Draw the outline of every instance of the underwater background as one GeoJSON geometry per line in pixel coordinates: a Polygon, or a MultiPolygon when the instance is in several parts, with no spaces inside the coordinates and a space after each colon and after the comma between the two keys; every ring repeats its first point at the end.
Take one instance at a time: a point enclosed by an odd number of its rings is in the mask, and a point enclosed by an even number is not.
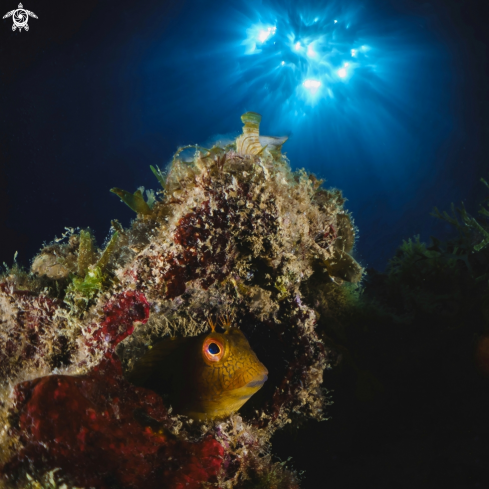
{"type": "MultiPolygon", "coordinates": [[[[29,20],[29,32],[11,32],[11,18],[0,22],[0,261],[10,267],[15,261],[28,269],[42,245],[70,228],[91,229],[99,246],[106,243],[113,218],[127,228],[136,214],[108,191],[115,186],[133,192],[140,186],[156,190],[159,185],[149,166],[166,167],[178,147],[191,143],[209,147],[217,141],[228,143],[241,134],[240,116],[250,110],[262,114],[261,134],[290,137],[283,147],[293,169],[302,168],[324,180],[324,188],[340,188],[358,231],[352,255],[366,270],[363,296],[320,297],[314,306],[321,316],[322,340],[337,355],[323,385],[333,391],[328,421],[300,421],[273,435],[273,456],[292,457],[288,466],[304,472],[300,487],[360,487],[367,483],[383,487],[486,487],[488,472],[483,463],[489,452],[489,432],[482,424],[488,404],[488,381],[473,368],[473,350],[488,331],[487,285],[489,260],[483,249],[476,261],[467,261],[477,240],[466,237],[456,245],[445,245],[456,233],[456,225],[430,215],[434,207],[443,211],[463,201],[467,210],[475,216],[488,193],[480,178],[488,178],[489,130],[488,4],[483,1],[271,1],[267,2],[215,1],[120,2],[90,1],[24,5],[39,17],[29,20]],[[432,235],[440,241],[427,251],[414,237],[427,244],[432,235]]],[[[2,2],[5,13],[17,5],[2,2]]]]}

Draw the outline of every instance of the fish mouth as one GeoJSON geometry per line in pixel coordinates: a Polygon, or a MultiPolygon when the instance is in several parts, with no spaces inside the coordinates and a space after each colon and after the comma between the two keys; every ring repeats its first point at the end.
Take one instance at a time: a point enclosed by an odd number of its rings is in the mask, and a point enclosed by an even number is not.
{"type": "Polygon", "coordinates": [[[268,379],[268,375],[266,374],[265,373],[262,377],[254,379],[245,386],[249,388],[257,387],[261,387],[268,379]]]}

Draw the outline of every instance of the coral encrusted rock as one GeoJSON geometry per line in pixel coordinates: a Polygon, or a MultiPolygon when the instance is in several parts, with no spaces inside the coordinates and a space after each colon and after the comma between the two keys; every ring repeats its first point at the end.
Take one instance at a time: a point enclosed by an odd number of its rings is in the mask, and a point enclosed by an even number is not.
{"type": "Polygon", "coordinates": [[[156,193],[139,188],[134,194],[117,188],[111,190],[136,212],[136,217],[127,230],[113,220],[112,233],[104,249],[98,249],[90,230],[72,231],[41,250],[29,273],[15,266],[0,278],[0,471],[5,487],[40,487],[46,481],[68,487],[174,488],[211,487],[264,487],[299,488],[295,473],[272,459],[270,439],[275,431],[304,416],[323,420],[329,400],[322,373],[330,366],[330,353],[316,332],[317,314],[311,282],[341,288],[345,281],[358,282],[364,271],[351,255],[356,232],[340,191],[323,189],[320,181],[303,170],[292,171],[281,149],[286,139],[259,136],[259,114],[244,114],[245,133],[236,143],[207,149],[194,146],[179,149],[165,172],[151,167],[163,189],[156,193]],[[226,418],[197,421],[173,411],[162,396],[131,384],[124,376],[153,345],[164,338],[194,336],[209,331],[209,322],[224,316],[245,334],[258,359],[268,368],[268,381],[239,411],[226,418]]]}

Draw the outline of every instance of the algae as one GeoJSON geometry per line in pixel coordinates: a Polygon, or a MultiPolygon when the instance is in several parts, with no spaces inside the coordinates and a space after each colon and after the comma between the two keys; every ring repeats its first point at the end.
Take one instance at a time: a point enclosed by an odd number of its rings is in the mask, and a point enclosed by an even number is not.
{"type": "Polygon", "coordinates": [[[155,199],[154,194],[147,190],[147,201],[145,201],[143,196],[144,188],[139,188],[132,194],[129,192],[115,187],[110,190],[113,193],[119,196],[123,202],[127,205],[134,211],[139,214],[144,215],[152,215],[152,206],[154,205],[155,199]]]}

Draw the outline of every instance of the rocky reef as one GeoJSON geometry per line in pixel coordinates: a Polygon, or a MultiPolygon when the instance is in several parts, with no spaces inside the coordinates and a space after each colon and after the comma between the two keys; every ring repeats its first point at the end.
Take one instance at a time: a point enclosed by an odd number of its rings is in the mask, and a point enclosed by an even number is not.
{"type": "Polygon", "coordinates": [[[317,326],[319,315],[326,317],[347,289],[360,280],[364,271],[351,255],[356,231],[340,190],[322,188],[322,182],[303,170],[293,171],[281,150],[286,138],[264,137],[259,134],[260,115],[253,113],[243,114],[244,132],[235,142],[206,149],[194,145],[178,149],[166,171],[151,167],[162,189],[156,192],[138,189],[134,194],[117,188],[111,190],[137,214],[128,230],[113,220],[110,239],[99,249],[90,230],[69,230],[63,238],[43,247],[27,272],[15,266],[0,278],[0,471],[5,487],[15,487],[180,488],[217,487],[299,488],[299,477],[271,454],[271,436],[289,423],[307,419],[324,420],[330,400],[322,375],[337,360],[336,353],[324,344],[325,334],[317,326]],[[196,336],[209,330],[209,321],[225,316],[245,334],[254,352],[268,370],[268,382],[237,412],[225,418],[196,421],[173,411],[164,399],[150,390],[130,384],[124,377],[144,354],[162,338],[196,336]]]}

